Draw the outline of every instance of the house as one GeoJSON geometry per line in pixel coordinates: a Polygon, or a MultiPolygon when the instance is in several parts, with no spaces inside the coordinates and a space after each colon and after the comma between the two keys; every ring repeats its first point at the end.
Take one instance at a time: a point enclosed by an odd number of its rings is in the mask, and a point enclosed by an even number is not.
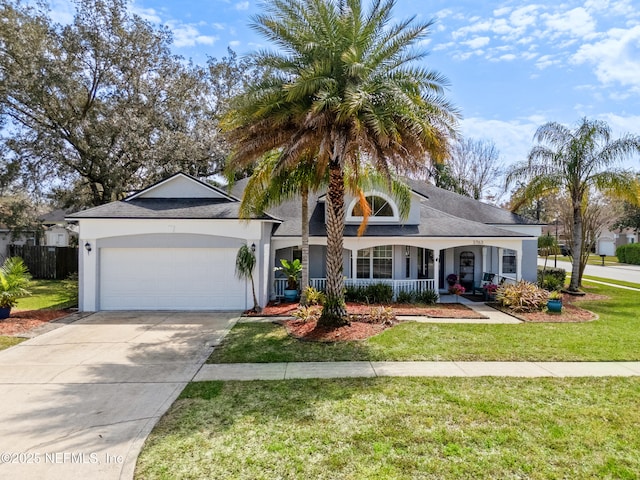
{"type": "MultiPolygon", "coordinates": [[[[286,280],[277,277],[274,268],[281,258],[293,259],[300,255],[301,232],[299,200],[286,202],[261,217],[245,220],[239,219],[239,198],[246,181],[236,185],[231,194],[179,172],[171,177],[123,200],[69,215],[67,220],[79,223],[80,251],[80,309],[85,311],[130,309],[151,310],[238,310],[253,306],[250,283],[235,276],[235,258],[239,247],[245,243],[255,251],[257,262],[254,279],[260,304],[281,295],[286,280]]],[[[383,282],[391,284],[396,292],[405,289],[442,289],[447,274],[456,273],[468,287],[480,282],[483,272],[491,272],[511,281],[536,278],[537,238],[540,234],[541,225],[501,209],[418,181],[408,180],[411,191],[411,206],[408,218],[401,219],[394,201],[383,192],[365,192],[373,211],[365,235],[358,237],[357,230],[361,219],[355,197],[346,197],[346,227],[344,237],[344,273],[347,283],[362,284],[383,282]]],[[[326,249],[325,198],[320,194],[310,198],[310,275],[312,284],[319,289],[324,285],[326,249]]]]}
{"type": "Polygon", "coordinates": [[[77,239],[77,233],[72,226],[67,222],[66,217],[70,212],[69,210],[60,209],[56,209],[40,217],[40,221],[44,228],[44,245],[48,246],[63,247],[68,247],[71,243],[77,239]]]}

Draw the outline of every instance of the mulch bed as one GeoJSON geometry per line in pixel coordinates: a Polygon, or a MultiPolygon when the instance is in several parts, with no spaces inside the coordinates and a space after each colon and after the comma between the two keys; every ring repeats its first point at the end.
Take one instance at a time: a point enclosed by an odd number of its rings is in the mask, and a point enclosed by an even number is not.
{"type": "Polygon", "coordinates": [[[0,321],[0,335],[7,336],[20,334],[39,326],[43,324],[67,315],[71,312],[64,310],[30,310],[28,311],[12,311],[10,317],[0,321]]]}
{"type": "Polygon", "coordinates": [[[563,301],[562,313],[552,313],[544,311],[525,313],[516,313],[503,309],[492,303],[492,307],[502,311],[522,320],[528,322],[566,323],[576,323],[592,321],[598,319],[597,315],[592,312],[579,307],[574,304],[584,301],[596,301],[609,299],[609,296],[588,293],[582,296],[563,295],[563,301]]]}
{"type": "Polygon", "coordinates": [[[342,341],[364,340],[380,333],[386,329],[391,327],[394,323],[381,324],[353,321],[348,325],[336,328],[329,329],[323,328],[317,328],[317,322],[313,321],[303,322],[305,321],[294,319],[296,320],[287,320],[280,322],[286,329],[288,334],[295,338],[306,341],[324,342],[328,343],[342,341]]]}
{"type": "MultiPolygon", "coordinates": [[[[395,304],[389,305],[396,316],[425,316],[435,318],[465,318],[472,319],[485,318],[481,315],[462,304],[454,303],[439,304],[431,305],[395,304]]],[[[256,313],[249,311],[244,313],[248,316],[258,316],[262,317],[277,316],[292,316],[294,312],[298,309],[299,303],[276,303],[270,302],[260,313],[256,313]]],[[[379,305],[364,304],[348,302],[346,303],[348,315],[368,315],[371,309],[379,305]]]]}

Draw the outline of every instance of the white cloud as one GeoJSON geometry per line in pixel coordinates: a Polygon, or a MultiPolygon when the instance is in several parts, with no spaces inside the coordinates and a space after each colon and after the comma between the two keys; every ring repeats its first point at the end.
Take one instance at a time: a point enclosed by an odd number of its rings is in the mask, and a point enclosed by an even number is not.
{"type": "Polygon", "coordinates": [[[592,37],[596,28],[596,22],[588,12],[582,6],[568,11],[554,14],[545,14],[541,16],[548,28],[552,38],[567,34],[577,37],[588,38],[592,37]]]}
{"type": "Polygon", "coordinates": [[[504,16],[508,14],[512,11],[512,8],[510,7],[504,7],[496,9],[492,12],[495,17],[504,16]]]}
{"type": "Polygon", "coordinates": [[[230,41],[229,44],[230,47],[238,47],[241,43],[240,41],[234,40],[235,41],[230,41]]]}
{"type": "Polygon", "coordinates": [[[512,61],[516,59],[517,57],[516,55],[509,53],[511,54],[506,54],[499,57],[499,60],[506,61],[512,61]]]}
{"type": "Polygon", "coordinates": [[[589,64],[594,65],[597,78],[604,84],[618,83],[625,86],[629,86],[636,90],[640,91],[640,24],[630,29],[612,29],[608,31],[605,38],[594,43],[582,45],[571,59],[574,64],[589,64]]]}
{"type": "Polygon", "coordinates": [[[462,43],[464,44],[475,50],[483,47],[489,44],[490,40],[490,38],[485,36],[486,37],[476,37],[471,40],[462,43]]]}
{"type": "Polygon", "coordinates": [[[179,24],[169,23],[168,25],[172,32],[174,37],[174,45],[179,48],[182,47],[192,47],[198,44],[207,45],[213,45],[218,38],[214,36],[206,35],[202,35],[198,29],[194,25],[188,24],[179,24]]]}
{"type": "Polygon", "coordinates": [[[143,19],[149,22],[157,24],[161,24],[162,20],[160,16],[156,10],[152,8],[145,8],[140,6],[133,2],[130,6],[130,11],[135,14],[139,16],[143,19]]]}
{"type": "Polygon", "coordinates": [[[533,137],[536,130],[539,126],[546,121],[541,117],[533,117],[526,119],[506,121],[476,117],[463,119],[461,123],[462,132],[465,137],[469,137],[492,140],[500,152],[500,156],[506,166],[526,159],[529,151],[533,145],[533,137]]]}
{"type": "Polygon", "coordinates": [[[244,1],[235,4],[235,9],[240,11],[244,11],[249,9],[249,5],[250,5],[248,1],[244,1]]]}

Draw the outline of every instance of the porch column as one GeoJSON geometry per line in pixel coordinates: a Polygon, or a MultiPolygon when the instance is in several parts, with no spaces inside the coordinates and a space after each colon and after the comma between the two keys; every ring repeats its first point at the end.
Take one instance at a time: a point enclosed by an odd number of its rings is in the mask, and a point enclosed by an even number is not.
{"type": "Polygon", "coordinates": [[[275,271],[274,271],[276,256],[276,249],[272,243],[270,250],[269,259],[267,280],[268,284],[268,296],[269,300],[276,298],[275,285],[275,271]]]}
{"type": "Polygon", "coordinates": [[[520,281],[522,278],[522,249],[521,247],[516,249],[516,281],[520,281]]]}
{"type": "Polygon", "coordinates": [[[440,253],[440,249],[436,250],[433,250],[434,254],[433,253],[434,261],[434,275],[433,273],[434,281],[434,288],[435,292],[439,292],[439,287],[440,265],[440,260],[441,262],[440,253]]]}
{"type": "Polygon", "coordinates": [[[351,252],[351,278],[353,279],[357,278],[357,259],[358,249],[352,249],[351,252]]]}
{"type": "Polygon", "coordinates": [[[503,261],[502,248],[498,247],[497,249],[498,259],[498,273],[499,277],[503,278],[503,261]]]}

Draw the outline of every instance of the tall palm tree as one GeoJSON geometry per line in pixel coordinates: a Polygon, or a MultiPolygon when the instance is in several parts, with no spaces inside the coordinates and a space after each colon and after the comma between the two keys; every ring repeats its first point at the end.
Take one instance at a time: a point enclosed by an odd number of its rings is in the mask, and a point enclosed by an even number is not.
{"type": "Polygon", "coordinates": [[[225,122],[234,150],[231,161],[241,165],[250,163],[273,149],[282,149],[278,168],[292,167],[309,151],[317,152],[316,163],[328,171],[327,214],[327,298],[319,324],[331,327],[346,323],[342,261],[344,221],[344,169],[349,168],[357,175],[364,161],[386,176],[392,171],[403,173],[424,170],[427,159],[440,160],[446,156],[450,137],[456,134],[457,112],[443,97],[446,79],[438,73],[411,65],[426,55],[411,48],[429,33],[432,22],[415,23],[413,18],[394,25],[390,23],[394,0],[374,0],[366,12],[361,0],[274,0],[266,5],[266,13],[254,17],[253,27],[278,47],[277,51],[264,51],[254,55],[255,63],[273,73],[263,81],[250,88],[237,99],[225,122]]]}
{"type": "Polygon", "coordinates": [[[572,271],[569,290],[577,292],[580,286],[586,260],[582,254],[584,252],[583,223],[589,192],[593,190],[637,204],[640,200],[640,184],[632,171],[619,168],[621,162],[640,152],[640,137],[628,135],[612,141],[610,128],[606,122],[584,118],[574,130],[555,122],[546,123],[538,128],[534,137],[538,144],[532,148],[528,156],[528,160],[517,165],[507,177],[507,186],[519,180],[529,181],[518,191],[512,205],[513,211],[527,201],[553,193],[563,193],[569,201],[572,215],[572,271]]]}

